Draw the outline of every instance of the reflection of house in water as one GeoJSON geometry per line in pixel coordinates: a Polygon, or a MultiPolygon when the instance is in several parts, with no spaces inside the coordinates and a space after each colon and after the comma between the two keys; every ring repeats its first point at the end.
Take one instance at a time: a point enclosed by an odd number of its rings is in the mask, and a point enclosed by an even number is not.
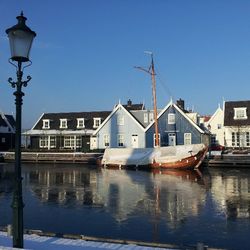
{"type": "MultiPolygon", "coordinates": [[[[113,216],[119,221],[125,220],[137,213],[143,214],[152,220],[154,220],[155,216],[166,221],[171,227],[175,227],[187,217],[197,215],[199,207],[205,203],[205,190],[197,183],[199,177],[198,175],[192,179],[192,175],[196,172],[184,172],[182,176],[176,176],[167,174],[163,175],[144,172],[103,170],[103,176],[102,183],[98,183],[102,187],[98,190],[103,199],[104,204],[113,216]]],[[[172,171],[171,173],[176,173],[172,171]]]]}
{"type": "Polygon", "coordinates": [[[176,227],[185,220],[188,216],[196,216],[200,207],[202,207],[205,201],[205,190],[199,182],[200,178],[195,172],[189,171],[178,172],[168,171],[164,174],[159,174],[141,171],[131,171],[102,169],[99,171],[86,168],[56,168],[37,168],[29,172],[25,172],[30,176],[25,176],[26,182],[28,179],[33,191],[43,202],[59,203],[65,206],[80,207],[83,205],[88,205],[92,207],[101,206],[118,222],[122,222],[138,216],[142,216],[156,224],[161,220],[168,224],[169,227],[176,227]]]}
{"type": "MultiPolygon", "coordinates": [[[[123,221],[128,219],[129,215],[134,212],[139,201],[146,199],[145,186],[143,182],[141,184],[140,182],[134,183],[129,176],[126,171],[118,170],[114,170],[102,169],[102,177],[103,178],[99,179],[98,188],[99,195],[101,196],[106,208],[117,221],[123,221]]],[[[131,173],[136,174],[136,171],[131,173]]]]}
{"type": "Polygon", "coordinates": [[[212,170],[208,171],[211,173],[212,183],[211,191],[214,199],[217,204],[219,209],[225,213],[228,218],[249,218],[250,212],[250,178],[247,170],[236,170],[238,171],[226,170],[228,171],[212,170]]]}
{"type": "Polygon", "coordinates": [[[163,174],[159,174],[152,176],[154,185],[154,194],[150,196],[150,202],[151,206],[146,206],[151,210],[147,211],[151,213],[158,213],[159,216],[166,221],[169,227],[174,228],[178,227],[181,222],[182,224],[184,220],[189,217],[198,215],[198,211],[201,206],[205,204],[205,189],[197,183],[200,177],[196,172],[192,171],[186,171],[180,172],[176,171],[168,171],[163,174]]]}
{"type": "Polygon", "coordinates": [[[82,169],[73,169],[51,168],[49,169],[41,169],[34,171],[30,172],[30,185],[34,184],[33,185],[32,190],[39,196],[42,201],[47,202],[51,201],[61,203],[74,205],[74,203],[77,203],[85,205],[101,205],[97,196],[96,187],[96,174],[95,172],[82,169]]]}

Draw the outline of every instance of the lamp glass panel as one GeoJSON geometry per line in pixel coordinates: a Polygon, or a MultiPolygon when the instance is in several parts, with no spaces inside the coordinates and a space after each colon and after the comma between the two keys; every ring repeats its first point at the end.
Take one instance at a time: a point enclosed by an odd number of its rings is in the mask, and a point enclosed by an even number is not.
{"type": "Polygon", "coordinates": [[[13,30],[15,31],[10,31],[8,34],[9,38],[11,53],[11,57],[13,60],[17,60],[18,58],[22,58],[22,60],[24,60],[28,61],[29,59],[29,55],[33,40],[34,36],[32,33],[25,32],[21,30],[13,30]]]}

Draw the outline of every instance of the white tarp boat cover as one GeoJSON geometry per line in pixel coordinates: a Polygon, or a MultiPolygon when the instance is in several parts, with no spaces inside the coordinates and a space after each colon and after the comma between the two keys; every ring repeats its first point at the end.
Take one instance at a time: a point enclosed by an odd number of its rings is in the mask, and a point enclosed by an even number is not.
{"type": "Polygon", "coordinates": [[[190,145],[184,145],[172,146],[152,148],[106,148],[102,160],[102,165],[146,165],[150,164],[154,161],[159,163],[174,162],[178,161],[184,158],[186,158],[192,155],[195,155],[206,148],[204,144],[192,144],[190,145]]]}

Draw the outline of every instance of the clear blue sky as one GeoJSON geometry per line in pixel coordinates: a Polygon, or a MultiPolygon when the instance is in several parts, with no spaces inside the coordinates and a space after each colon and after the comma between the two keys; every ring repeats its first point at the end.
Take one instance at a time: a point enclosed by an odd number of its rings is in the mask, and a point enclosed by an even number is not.
{"type": "Polygon", "coordinates": [[[23,10],[27,19],[27,25],[37,33],[31,53],[31,58],[33,65],[25,70],[24,75],[31,75],[32,79],[28,87],[24,89],[25,93],[23,109],[23,128],[30,128],[43,112],[57,112],[111,110],[118,101],[126,102],[128,98],[137,103],[144,102],[149,109],[152,105],[150,76],[133,68],[133,66],[149,66],[150,58],[142,52],[149,50],[154,52],[157,85],[158,107],[162,108],[169,102],[171,95],[174,100],[181,98],[185,100],[187,106],[192,107],[201,114],[212,114],[222,100],[250,100],[250,0],[244,0],[90,0],[45,0],[41,1],[23,0],[0,0],[1,19],[0,42],[0,109],[6,113],[15,112],[13,90],[6,81],[10,77],[15,77],[15,69],[7,62],[10,55],[8,42],[6,38],[5,30],[16,23],[16,17],[23,10]]]}

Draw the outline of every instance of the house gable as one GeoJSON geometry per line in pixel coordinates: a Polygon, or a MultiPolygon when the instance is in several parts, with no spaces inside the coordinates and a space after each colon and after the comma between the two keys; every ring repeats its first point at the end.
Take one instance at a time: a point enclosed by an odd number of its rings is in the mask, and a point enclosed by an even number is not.
{"type": "MultiPolygon", "coordinates": [[[[174,133],[176,140],[176,145],[184,145],[184,140],[185,134],[191,134],[191,140],[193,144],[201,143],[201,134],[206,133],[190,118],[176,105],[171,102],[158,114],[158,127],[160,136],[161,146],[165,146],[169,145],[169,135],[174,133]]],[[[154,122],[152,122],[146,129],[146,141],[147,147],[153,147],[153,134],[155,133],[154,122]]]]}
{"type": "Polygon", "coordinates": [[[124,147],[131,147],[131,139],[132,135],[137,136],[138,138],[138,146],[144,147],[144,128],[130,112],[120,104],[118,104],[113,111],[92,135],[98,137],[98,148],[104,148],[108,146],[113,148],[121,146],[124,147]],[[118,143],[119,139],[123,143],[118,143]],[[107,138],[109,139],[109,143],[107,143],[107,138]]]}

